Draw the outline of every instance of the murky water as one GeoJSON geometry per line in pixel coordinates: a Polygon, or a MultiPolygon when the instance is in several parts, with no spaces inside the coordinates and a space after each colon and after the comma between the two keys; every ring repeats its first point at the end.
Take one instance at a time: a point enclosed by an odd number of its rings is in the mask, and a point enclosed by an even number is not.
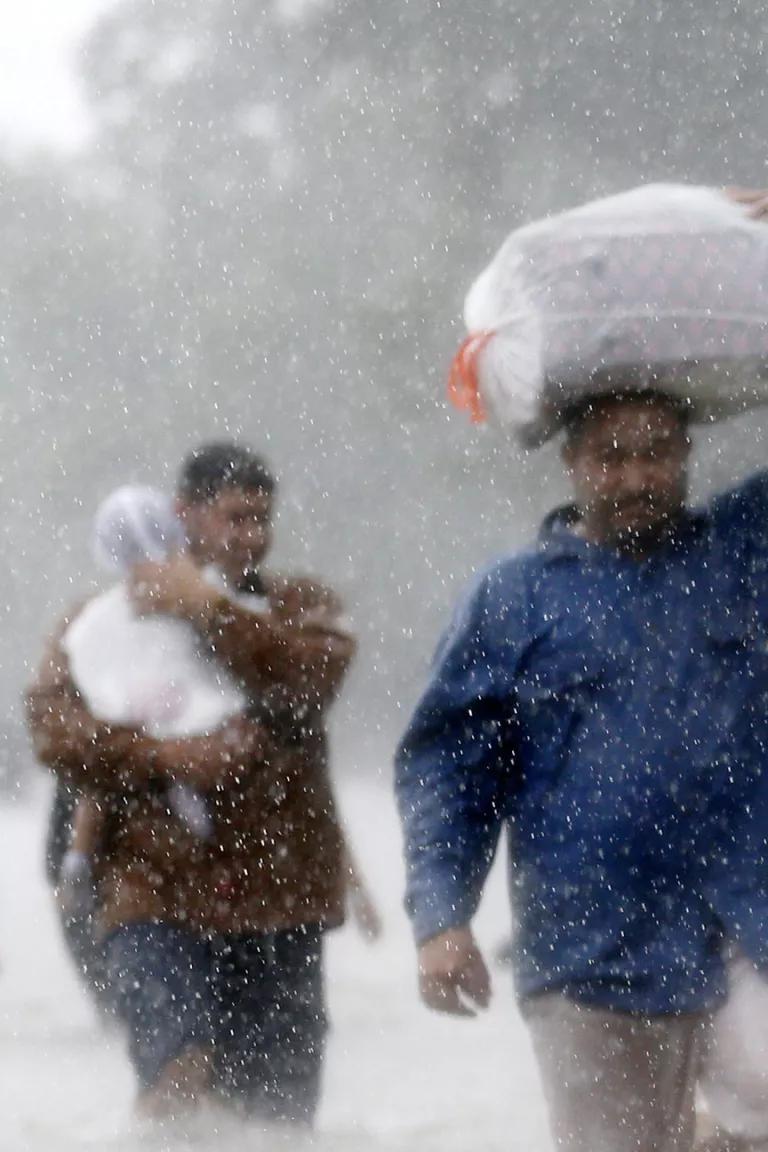
{"type": "MultiPolygon", "coordinates": [[[[263,1152],[290,1148],[294,1152],[434,1152],[547,1152],[544,1115],[524,1029],[516,1013],[507,974],[497,972],[494,1004],[485,1017],[472,1022],[441,1019],[422,1010],[415,995],[412,946],[400,904],[402,881],[398,833],[390,796],[383,786],[355,785],[343,790],[342,805],[357,848],[387,917],[387,932],[382,942],[369,946],[349,927],[329,941],[329,989],[333,1030],[328,1059],[325,1097],[316,1132],[312,1137],[246,1126],[224,1112],[208,1111],[190,1122],[159,1129],[137,1122],[132,1113],[132,1082],[119,1031],[107,1031],[97,1022],[63,956],[41,867],[44,796],[35,805],[5,809],[0,818],[0,1147],[11,1152],[176,1152],[198,1148],[213,1152],[263,1152]]],[[[501,875],[495,875],[479,919],[479,937],[490,949],[504,934],[508,919],[501,875]]]]}

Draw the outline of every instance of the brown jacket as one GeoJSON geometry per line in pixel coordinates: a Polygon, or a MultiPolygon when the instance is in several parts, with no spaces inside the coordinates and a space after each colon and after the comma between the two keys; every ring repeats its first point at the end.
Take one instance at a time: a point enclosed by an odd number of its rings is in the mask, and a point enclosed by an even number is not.
{"type": "Polygon", "coordinates": [[[196,626],[215,654],[238,677],[253,703],[248,716],[206,738],[206,755],[228,765],[228,780],[207,794],[216,832],[209,841],[196,840],[167,810],[167,784],[185,773],[168,767],[169,744],[92,717],[72,680],[61,641],[67,623],[52,639],[27,700],[28,722],[38,758],[60,776],[102,802],[107,815],[103,847],[97,865],[103,930],[131,922],[152,920],[186,923],[199,929],[226,932],[274,931],[309,923],[339,924],[343,918],[344,891],[343,844],[328,773],[324,711],[337,693],[354,653],[354,641],[337,624],[338,605],[331,593],[310,582],[269,578],[265,583],[271,611],[260,617],[218,595],[196,626]],[[251,750],[243,754],[245,730],[251,750]]]}

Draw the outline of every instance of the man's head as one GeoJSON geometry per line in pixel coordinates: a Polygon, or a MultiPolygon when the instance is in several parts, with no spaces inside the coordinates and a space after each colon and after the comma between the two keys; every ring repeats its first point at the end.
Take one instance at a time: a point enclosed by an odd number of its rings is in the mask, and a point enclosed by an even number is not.
{"type": "Polygon", "coordinates": [[[263,460],[248,449],[232,443],[204,444],[193,451],[182,464],[177,487],[177,511],[184,525],[190,551],[199,562],[215,564],[231,582],[239,583],[245,574],[257,571],[272,542],[272,519],[275,479],[263,460]]]}
{"type": "Polygon", "coordinates": [[[687,411],[680,402],[657,392],[621,392],[585,401],[566,416],[566,437],[562,454],[573,483],[586,534],[594,541],[641,553],[650,550],[665,538],[682,514],[686,502],[690,445],[687,411]]]}

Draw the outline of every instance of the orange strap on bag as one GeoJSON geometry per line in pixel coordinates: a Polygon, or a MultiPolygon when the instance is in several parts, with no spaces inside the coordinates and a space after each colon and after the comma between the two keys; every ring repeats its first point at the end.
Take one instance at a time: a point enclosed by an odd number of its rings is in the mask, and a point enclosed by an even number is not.
{"type": "Polygon", "coordinates": [[[487,420],[487,411],[480,392],[478,372],[478,358],[495,333],[493,329],[470,334],[462,343],[452,362],[448,382],[448,395],[451,403],[459,410],[469,412],[472,422],[476,424],[483,423],[487,420]]]}

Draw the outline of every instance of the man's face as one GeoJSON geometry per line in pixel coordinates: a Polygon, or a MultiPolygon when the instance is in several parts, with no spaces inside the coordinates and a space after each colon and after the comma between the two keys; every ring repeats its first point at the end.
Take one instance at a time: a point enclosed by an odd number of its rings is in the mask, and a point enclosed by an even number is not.
{"type": "Polygon", "coordinates": [[[690,447],[684,419],[676,408],[662,399],[621,399],[600,403],[565,443],[564,457],[588,534],[599,542],[640,551],[663,539],[683,512],[687,493],[687,469],[690,447]]]}
{"type": "Polygon", "coordinates": [[[204,501],[179,504],[179,514],[184,524],[191,551],[200,562],[214,564],[235,584],[247,573],[256,571],[269,550],[272,540],[272,496],[266,491],[232,487],[223,489],[214,498],[204,501]]]}

